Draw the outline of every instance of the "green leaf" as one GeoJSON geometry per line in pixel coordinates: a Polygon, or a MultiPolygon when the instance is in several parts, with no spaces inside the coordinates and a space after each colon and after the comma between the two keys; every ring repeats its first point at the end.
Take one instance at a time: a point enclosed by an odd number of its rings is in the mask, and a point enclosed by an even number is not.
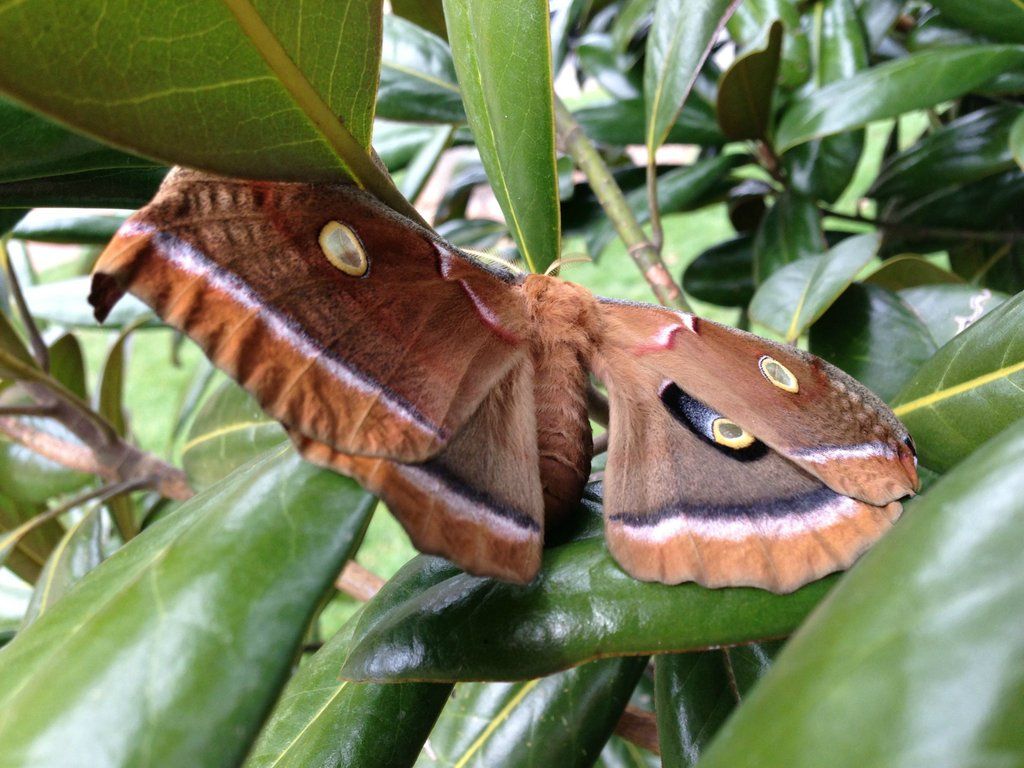
{"type": "Polygon", "coordinates": [[[737,8],[727,25],[730,35],[744,53],[768,40],[770,25],[777,19],[783,24],[786,34],[783,43],[779,73],[780,86],[788,90],[795,89],[807,81],[810,74],[808,41],[801,24],[801,5],[795,0],[745,0],[737,8]]]}
{"type": "MultiPolygon", "coordinates": [[[[784,597],[755,589],[705,589],[693,584],[673,586],[640,582],[627,575],[614,563],[599,535],[546,550],[541,575],[530,585],[518,586],[458,573],[403,600],[391,600],[382,606],[374,624],[358,628],[354,649],[342,672],[345,677],[358,680],[420,680],[429,681],[526,679],[547,674],[600,657],[689,650],[788,634],[827,591],[833,579],[827,578],[784,597]],[[470,621],[474,631],[452,636],[451,627],[467,626],[470,621]]],[[[368,606],[386,598],[383,590],[368,606]]]]}
{"type": "Polygon", "coordinates": [[[870,195],[883,199],[898,197],[920,198],[940,187],[969,182],[1015,167],[1010,145],[1010,131],[1015,119],[1024,114],[1024,110],[1014,105],[994,105],[967,114],[928,134],[913,146],[887,160],[870,190],[870,195]]]}
{"type": "MultiPolygon", "coordinates": [[[[719,183],[734,167],[743,162],[745,156],[728,154],[721,154],[715,157],[696,161],[693,165],[675,168],[658,177],[657,190],[658,207],[662,214],[695,208],[709,202],[709,194],[715,192],[719,183]]],[[[615,228],[606,216],[593,228],[587,239],[587,250],[596,260],[616,236],[615,228]]],[[[640,187],[626,194],[626,200],[641,225],[651,219],[646,187],[640,187]]]]}
{"type": "MultiPolygon", "coordinates": [[[[591,140],[598,143],[620,146],[643,143],[645,111],[643,99],[620,100],[582,107],[573,111],[573,116],[591,140]]],[[[675,144],[682,143],[699,144],[703,146],[717,146],[727,143],[718,126],[713,110],[701,99],[692,99],[678,115],[676,122],[671,126],[666,142],[675,144]]]]}
{"type": "Polygon", "coordinates": [[[658,0],[647,42],[644,70],[644,100],[646,107],[646,126],[645,143],[651,156],[665,142],[709,53],[715,40],[739,0],[701,0],[684,4],[669,0],[658,0]]]}
{"type": "Polygon", "coordinates": [[[782,23],[774,22],[771,27],[765,47],[748,53],[734,61],[730,68],[723,74],[719,82],[717,102],[717,116],[724,135],[731,140],[756,139],[767,139],[772,115],[772,102],[778,74],[783,34],[782,23]]]}
{"type": "Polygon", "coordinates": [[[946,344],[921,367],[895,400],[895,411],[905,423],[916,441],[922,461],[931,468],[942,471],[951,467],[1018,417],[1024,404],[1024,338],[1019,330],[1024,322],[1024,292],[1003,304],[946,344]]]}
{"type": "Polygon", "coordinates": [[[1024,68],[1024,47],[990,45],[949,47],[921,52],[878,65],[790,102],[779,123],[775,136],[777,148],[782,152],[806,141],[861,127],[870,122],[893,117],[917,109],[927,108],[970,92],[1001,72],[1024,68]],[[842,103],[843,109],[834,108],[842,103]]]}
{"type": "Polygon", "coordinates": [[[820,213],[813,201],[793,191],[779,193],[774,204],[763,218],[754,238],[754,277],[757,284],[762,283],[783,266],[806,257],[819,255],[827,249],[827,243],[822,229],[820,213]]]}
{"type": "Polygon", "coordinates": [[[868,39],[870,50],[875,52],[890,33],[904,6],[904,0],[856,0],[857,11],[868,39]]]}
{"type": "Polygon", "coordinates": [[[948,284],[964,284],[962,278],[917,255],[906,254],[886,260],[881,267],[864,279],[865,283],[876,285],[894,291],[921,285],[948,284]]]}
{"type": "MultiPolygon", "coordinates": [[[[27,530],[21,530],[12,540],[0,545],[3,550],[0,560],[4,560],[2,567],[7,567],[28,583],[35,583],[42,573],[42,569],[53,550],[59,543],[64,533],[63,527],[55,519],[43,522],[38,522],[27,530]]],[[[5,480],[0,493],[0,543],[5,535],[17,531],[46,510],[44,504],[27,502],[8,496],[8,478],[0,472],[0,479],[5,480]]],[[[6,448],[10,443],[0,442],[0,449],[6,448]]]]}
{"type": "Polygon", "coordinates": [[[127,217],[114,214],[78,214],[55,216],[38,216],[33,213],[21,220],[11,233],[13,238],[48,243],[104,245],[110,240],[127,217]]]}
{"type": "MultiPolygon", "coordinates": [[[[868,66],[868,46],[852,0],[826,0],[814,5],[813,32],[811,37],[812,79],[813,89],[819,89],[825,85],[845,79],[868,66]]],[[[798,146],[783,156],[791,186],[806,196],[834,202],[850,183],[859,162],[864,142],[863,131],[854,131],[798,146]]]]}
{"type": "Polygon", "coordinates": [[[926,326],[938,346],[943,345],[1010,298],[1005,294],[981,287],[962,284],[934,284],[902,289],[898,294],[900,298],[926,326]]]}
{"type": "Polygon", "coordinates": [[[735,685],[735,694],[740,701],[747,696],[767,673],[771,667],[779,651],[785,644],[786,640],[779,640],[759,643],[754,643],[722,649],[728,658],[732,678],[735,685]]]}
{"type": "Polygon", "coordinates": [[[1024,171],[1024,110],[1017,117],[1011,127],[1009,138],[1009,144],[1013,158],[1019,167],[1024,171]]]}
{"type": "Polygon", "coordinates": [[[941,15],[956,24],[994,39],[1009,42],[1024,43],[1024,8],[1013,2],[1008,3],[1000,0],[933,0],[932,5],[940,11],[941,15]]]}
{"type": "Polygon", "coordinates": [[[417,25],[396,16],[384,16],[380,85],[378,90],[377,113],[380,117],[398,121],[457,123],[465,122],[466,118],[451,52],[446,42],[417,25]]]}
{"type": "Polygon", "coordinates": [[[68,207],[91,208],[139,208],[152,198],[167,172],[163,167],[93,171],[18,181],[0,183],[0,208],[68,207]]]}
{"type": "MultiPolygon", "coordinates": [[[[123,328],[110,349],[102,368],[98,388],[98,414],[108,422],[120,437],[125,438],[129,437],[128,420],[124,407],[124,381],[126,362],[126,343],[138,325],[134,323],[123,328]]],[[[134,503],[130,494],[122,494],[110,499],[107,503],[117,528],[123,539],[127,541],[139,532],[139,523],[134,503]]]]}
{"type": "MultiPolygon", "coordinates": [[[[97,328],[98,324],[93,315],[87,297],[91,288],[91,279],[88,275],[67,280],[26,287],[25,292],[26,300],[34,317],[65,327],[97,328]]],[[[117,328],[129,325],[152,313],[148,306],[128,294],[114,307],[103,327],[117,328]]]]}
{"type": "Polygon", "coordinates": [[[719,733],[699,768],[740,768],[769,765],[821,767],[823,754],[834,768],[892,765],[950,766],[1018,764],[1024,759],[1024,731],[1019,727],[1024,710],[1020,692],[1024,684],[1024,624],[1024,560],[1020,559],[1019,542],[1024,539],[1024,516],[1020,515],[1024,473],[1009,471],[1024,453],[1024,422],[1019,421],[978,450],[921,497],[909,503],[901,521],[857,566],[785,647],[770,672],[719,733]]]}
{"type": "Polygon", "coordinates": [[[85,362],[81,346],[76,337],[71,334],[63,334],[49,346],[50,375],[81,399],[86,400],[87,394],[85,362]]]}
{"type": "MultiPolygon", "coordinates": [[[[4,311],[0,311],[0,353],[4,353],[27,365],[36,367],[35,361],[21,337],[8,316],[4,311]]],[[[3,368],[0,366],[0,378],[4,377],[3,368]]],[[[6,277],[0,271],[0,278],[6,277]]]]}
{"type": "Polygon", "coordinates": [[[708,743],[724,722],[736,704],[736,700],[725,664],[725,650],[713,650],[683,654],[657,656],[655,663],[655,684],[658,731],[663,768],[692,768],[708,743]]]}
{"type": "Polygon", "coordinates": [[[24,627],[35,621],[49,609],[88,573],[104,560],[103,543],[103,524],[99,505],[95,505],[82,515],[76,523],[70,526],[46,562],[33,591],[22,625],[24,627]]]}
{"type": "Polygon", "coordinates": [[[936,345],[926,327],[893,293],[877,286],[854,284],[848,288],[822,317],[812,326],[809,337],[810,351],[837,366],[860,381],[884,400],[891,400],[914,374],[918,367],[934,353],[936,345]]]}
{"type": "Polygon", "coordinates": [[[146,168],[154,166],[152,161],[121,152],[74,132],[4,99],[0,99],[0,133],[3,137],[0,147],[0,182],[60,175],[79,172],[117,168],[146,168]]]}
{"type": "Polygon", "coordinates": [[[519,683],[466,683],[458,686],[430,736],[430,747],[436,758],[423,754],[416,766],[449,765],[470,768],[488,768],[499,764],[504,768],[529,768],[540,765],[583,767],[592,765],[612,732],[646,664],[646,657],[596,661],[563,673],[519,683]]]}
{"type": "Polygon", "coordinates": [[[517,246],[530,271],[543,272],[559,255],[559,202],[555,161],[553,91],[549,45],[547,3],[542,0],[522,0],[511,5],[480,0],[446,0],[444,4],[448,31],[467,115],[487,174],[517,246]]]}
{"type": "Polygon", "coordinates": [[[411,200],[416,200],[423,190],[439,163],[443,154],[450,146],[454,130],[448,126],[439,126],[430,140],[423,145],[421,149],[404,170],[399,187],[402,194],[411,200]]]}
{"type": "Polygon", "coordinates": [[[203,489],[218,481],[254,457],[285,440],[286,436],[280,424],[266,416],[254,399],[234,382],[226,381],[206,400],[196,415],[181,451],[181,464],[194,488],[203,489]]]}
{"type": "Polygon", "coordinates": [[[447,38],[446,24],[441,0],[391,0],[391,6],[393,13],[414,23],[431,33],[445,39],[447,38]]]}
{"type": "Polygon", "coordinates": [[[683,286],[687,293],[700,300],[723,306],[745,307],[754,295],[752,236],[742,236],[715,245],[707,249],[688,265],[683,274],[683,286]]]}
{"type": "Polygon", "coordinates": [[[369,766],[387,768],[412,765],[450,694],[451,685],[414,683],[396,685],[355,683],[338,680],[338,672],[348,652],[356,620],[355,616],[347,625],[301,666],[289,682],[244,764],[244,768],[305,768],[309,766],[369,766]]]}
{"type": "Polygon", "coordinates": [[[3,649],[0,667],[0,736],[6,758],[16,763],[66,764],[71,747],[77,763],[92,766],[140,764],[222,766],[238,765],[283,682],[319,599],[352,552],[373,502],[353,481],[306,464],[294,455],[279,450],[242,468],[154,524],[84,578],[67,598],[58,602],[3,649]],[[96,706],[96,690],[103,690],[103,706],[96,706]]]}
{"type": "Polygon", "coordinates": [[[780,268],[759,286],[750,304],[751,319],[784,336],[787,343],[793,343],[828,309],[853,281],[857,275],[874,257],[881,242],[879,232],[847,238],[825,253],[800,259],[780,268]]]}
{"type": "Polygon", "coordinates": [[[146,8],[145,29],[159,29],[159,36],[141,31],[137,7],[128,0],[82,0],[71,14],[47,2],[25,2],[0,6],[0,44],[7,53],[0,88],[19,101],[108,142],[172,164],[182,164],[230,176],[305,181],[352,179],[403,214],[411,208],[368,153],[378,73],[382,4],[373,0],[308,0],[297,9],[262,0],[199,0],[182,9],[170,4],[146,8]],[[356,51],[363,59],[350,61],[356,51]]]}

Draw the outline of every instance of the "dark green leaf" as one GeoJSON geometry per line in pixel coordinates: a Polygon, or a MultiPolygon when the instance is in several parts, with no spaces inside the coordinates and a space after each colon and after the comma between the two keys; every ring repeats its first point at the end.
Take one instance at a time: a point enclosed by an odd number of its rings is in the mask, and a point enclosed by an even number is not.
{"type": "Polygon", "coordinates": [[[229,766],[239,763],[285,678],[315,606],[340,569],[364,525],[373,501],[352,481],[307,465],[293,454],[277,451],[244,467],[149,528],[85,577],[66,599],[62,599],[4,648],[0,674],[0,736],[6,758],[18,764],[65,765],[72,745],[77,763],[92,766],[138,764],[155,761],[162,765],[229,766]],[[103,690],[102,707],[95,703],[96,690],[103,690]]]}
{"type": "Polygon", "coordinates": [[[731,140],[762,139],[767,137],[771,121],[773,97],[778,74],[783,34],[781,22],[772,23],[765,47],[748,53],[736,60],[719,81],[717,104],[718,121],[725,136],[731,140]]]}
{"type": "Polygon", "coordinates": [[[706,745],[722,725],[737,703],[725,665],[725,650],[711,650],[684,654],[657,656],[655,663],[656,710],[658,718],[658,730],[663,768],[692,768],[697,762],[706,745]]]}
{"type": "Polygon", "coordinates": [[[882,287],[892,291],[896,291],[914,286],[938,284],[963,284],[963,279],[952,273],[919,256],[907,254],[886,260],[880,268],[864,279],[864,282],[882,287]]]}
{"type": "Polygon", "coordinates": [[[862,126],[873,121],[893,117],[917,109],[929,107],[970,92],[1001,72],[1024,68],[1024,47],[990,45],[951,47],[920,52],[879,65],[790,102],[774,135],[780,152],[807,141],[862,126]],[[843,109],[834,108],[842,103],[843,109]]]}
{"type": "Polygon", "coordinates": [[[447,38],[446,24],[441,0],[391,0],[391,8],[394,13],[414,23],[428,31],[442,38],[447,38]]]}
{"type": "MultiPolygon", "coordinates": [[[[868,65],[868,45],[852,0],[825,0],[814,6],[813,27],[811,46],[813,89],[819,89],[828,84],[846,79],[868,65]]],[[[850,182],[859,162],[864,142],[864,131],[855,131],[828,137],[796,147],[784,156],[791,186],[806,196],[832,202],[840,196],[850,182]]]]}
{"type": "MultiPolygon", "coordinates": [[[[743,156],[727,154],[722,154],[715,157],[697,161],[693,165],[676,168],[659,176],[657,186],[658,207],[662,214],[695,208],[708,203],[708,195],[716,190],[719,181],[737,165],[743,161],[743,156]]],[[[617,236],[613,225],[606,216],[591,232],[587,240],[587,249],[593,258],[598,258],[607,246],[617,236]]],[[[626,199],[641,224],[651,219],[646,188],[640,187],[627,194],[626,199]]]]}
{"type": "Polygon", "coordinates": [[[440,126],[435,129],[435,134],[423,145],[418,153],[405,168],[398,188],[407,199],[415,201],[423,190],[437,166],[444,152],[450,145],[452,139],[453,129],[449,126],[440,126]]]}
{"type": "Polygon", "coordinates": [[[1024,338],[1020,331],[1024,318],[1024,292],[1003,304],[951,340],[923,365],[895,399],[896,411],[913,435],[924,464],[941,471],[953,466],[980,445],[1019,417],[1024,401],[1024,338]]]}
{"type": "Polygon", "coordinates": [[[760,284],[783,266],[809,256],[821,255],[827,248],[826,240],[821,227],[821,216],[813,201],[791,190],[778,195],[774,204],[763,218],[754,239],[754,275],[756,284],[760,284]]]}
{"type": "Polygon", "coordinates": [[[583,74],[596,80],[603,90],[618,100],[641,100],[643,74],[639,62],[640,57],[637,52],[621,50],[612,36],[608,34],[591,32],[581,37],[576,46],[575,51],[579,68],[583,74]]]}
{"type": "Polygon", "coordinates": [[[1024,516],[1020,515],[1024,473],[1008,471],[1024,452],[1024,422],[1017,422],[908,505],[903,520],[869,553],[785,647],[770,672],[720,732],[700,764],[701,768],[744,768],[769,765],[818,768],[827,754],[827,764],[836,768],[891,765],[951,766],[1012,765],[1024,761],[1024,731],[1019,727],[1024,711],[1024,666],[1018,663],[1024,652],[1024,564],[1018,545],[1024,537],[1024,516]]]}
{"type": "Polygon", "coordinates": [[[286,436],[280,424],[266,416],[252,397],[233,382],[224,382],[205,402],[197,414],[181,452],[181,462],[193,486],[202,489],[218,481],[255,456],[284,441],[286,436]]]}
{"type": "Polygon", "coordinates": [[[908,288],[899,291],[898,296],[925,324],[937,345],[943,345],[1004,302],[1009,298],[1006,294],[975,286],[960,284],[934,284],[908,288]]]}
{"type": "Polygon", "coordinates": [[[415,122],[462,123],[466,119],[451,53],[445,41],[417,25],[399,17],[390,15],[384,17],[384,27],[380,82],[378,91],[377,114],[386,119],[415,122]]]}
{"type": "Polygon", "coordinates": [[[458,247],[485,250],[493,247],[504,237],[508,236],[508,230],[504,223],[487,219],[452,219],[443,223],[436,228],[440,236],[458,247]]]}
{"type": "Polygon", "coordinates": [[[91,134],[149,156],[230,175],[264,179],[331,180],[353,177],[397,209],[389,180],[373,163],[368,152],[378,71],[381,6],[372,0],[354,0],[343,5],[323,0],[307,0],[300,8],[279,7],[267,0],[190,3],[186,9],[163,4],[146,8],[144,29],[159,29],[159,35],[143,33],[137,7],[128,0],[83,0],[70,12],[48,3],[20,3],[0,8],[0,43],[6,52],[0,87],[17,99],[91,134]]]}
{"type": "Polygon", "coordinates": [[[402,169],[419,153],[423,145],[435,136],[437,126],[408,123],[400,123],[382,120],[376,120],[374,124],[374,147],[385,166],[393,173],[402,169]]]}
{"type": "Polygon", "coordinates": [[[717,36],[738,0],[699,0],[683,4],[670,0],[659,0],[656,5],[652,25],[647,40],[644,76],[644,100],[646,107],[646,145],[649,153],[653,154],[666,140],[706,58],[717,36]]]}
{"type": "Polygon", "coordinates": [[[514,14],[503,4],[477,0],[446,0],[444,4],[448,30],[467,114],[484,166],[517,246],[530,271],[543,272],[559,255],[559,204],[554,139],[553,89],[549,47],[547,3],[542,0],[518,3],[514,14]]]}
{"type": "MultiPolygon", "coordinates": [[[[32,286],[25,290],[26,300],[34,317],[66,327],[96,328],[98,324],[93,315],[87,297],[91,288],[91,278],[84,276],[61,281],[32,286]]],[[[152,312],[148,307],[132,296],[126,295],[115,307],[104,323],[104,327],[115,328],[122,327],[141,319],[152,312]]]]}
{"type": "Polygon", "coordinates": [[[914,374],[918,367],[937,349],[926,327],[893,293],[877,286],[856,284],[851,286],[812,327],[809,338],[811,351],[852,375],[885,400],[890,400],[914,374]]]}
{"type": "Polygon", "coordinates": [[[356,617],[304,664],[289,682],[244,764],[244,768],[305,768],[309,766],[372,766],[376,768],[402,768],[412,765],[449,696],[452,686],[443,684],[361,684],[339,681],[338,672],[349,650],[356,617]]]}
{"type": "Polygon", "coordinates": [[[11,181],[105,169],[146,168],[154,166],[152,161],[124,153],[66,129],[4,99],[0,99],[0,133],[3,137],[0,147],[0,181],[11,181]]]}
{"type": "Polygon", "coordinates": [[[752,236],[743,236],[714,245],[700,254],[685,270],[683,276],[683,286],[687,293],[700,300],[724,306],[747,306],[754,293],[752,236]]]}
{"type": "Polygon", "coordinates": [[[744,53],[755,47],[764,44],[768,37],[770,25],[776,20],[782,23],[786,33],[783,45],[779,75],[780,84],[787,89],[794,89],[806,82],[810,74],[808,41],[800,21],[801,8],[796,0],[746,0],[740,3],[727,25],[731,36],[739,45],[744,53]]]}
{"type": "Polygon", "coordinates": [[[126,218],[122,215],[106,214],[75,214],[59,217],[50,216],[42,217],[29,216],[22,220],[12,231],[12,237],[25,240],[56,243],[105,245],[111,238],[126,218]]]}
{"type": "Polygon", "coordinates": [[[727,654],[737,697],[741,700],[747,696],[767,673],[771,667],[779,651],[785,643],[784,639],[759,643],[754,643],[727,648],[723,650],[727,654]]]}
{"type": "Polygon", "coordinates": [[[867,36],[871,52],[876,51],[889,34],[899,16],[905,2],[904,0],[855,0],[856,7],[867,36]]]}
{"type": "MultiPolygon", "coordinates": [[[[98,389],[98,414],[110,424],[118,435],[126,439],[129,435],[127,415],[124,408],[124,381],[128,339],[137,326],[129,325],[122,330],[111,347],[101,371],[98,389]]],[[[122,494],[110,499],[107,503],[118,530],[126,541],[138,533],[140,523],[131,494],[122,494]]]]}
{"type": "Polygon", "coordinates": [[[0,208],[65,207],[96,208],[139,208],[152,198],[167,172],[165,168],[153,167],[118,170],[101,170],[35,179],[0,183],[0,208]]]}
{"type": "MultiPolygon", "coordinates": [[[[616,101],[584,107],[573,112],[573,116],[582,127],[589,138],[595,142],[620,146],[644,143],[644,102],[639,99],[616,101]]],[[[701,99],[692,99],[678,115],[676,122],[671,126],[666,142],[671,143],[689,143],[711,146],[723,145],[726,140],[719,128],[712,109],[701,99]]]]}
{"type": "Polygon", "coordinates": [[[994,39],[1016,43],[1024,43],[1024,8],[1014,2],[1008,3],[997,0],[934,0],[931,4],[939,10],[942,16],[956,24],[994,39]]]}
{"type": "MultiPolygon", "coordinates": [[[[0,311],[0,352],[5,354],[27,365],[35,367],[36,364],[23,339],[14,326],[11,320],[4,311],[0,311]]],[[[3,368],[0,366],[0,378],[4,377],[3,368]]],[[[4,277],[0,271],[0,278],[4,277]]]]}
{"type": "Polygon", "coordinates": [[[970,113],[930,133],[910,148],[888,159],[874,182],[870,195],[884,199],[901,196],[919,198],[940,187],[973,181],[1015,167],[1009,141],[1010,129],[1015,119],[1024,112],[1020,107],[1009,105],[996,105],[970,113]]]}
{"type": "MultiPolygon", "coordinates": [[[[41,574],[44,565],[65,531],[58,521],[51,520],[21,532],[10,541],[0,545],[0,568],[7,567],[29,584],[35,583],[41,574]]],[[[7,476],[0,471],[0,479],[4,479],[3,490],[0,494],[0,542],[8,535],[16,531],[45,510],[44,503],[34,504],[16,499],[5,494],[8,488],[7,476]]],[[[9,443],[4,441],[0,443],[0,451],[5,451],[9,443]]]]}
{"type": "Polygon", "coordinates": [[[1009,143],[1012,155],[1015,161],[1020,168],[1024,171],[1024,110],[1017,117],[1011,127],[1009,138],[1009,143]]]}
{"type": "Polygon", "coordinates": [[[613,562],[600,536],[570,543],[546,551],[541,575],[527,587],[459,574],[383,608],[372,626],[359,629],[354,649],[342,673],[357,680],[479,680],[524,679],[548,674],[598,657],[687,650],[788,634],[827,591],[833,579],[827,578],[784,597],[755,589],[705,589],[692,584],[673,586],[640,582],[627,575],[613,562]],[[452,639],[451,627],[472,624],[473,630],[452,639]]]}
{"type": "Polygon", "coordinates": [[[83,400],[87,400],[87,395],[85,363],[81,347],[76,337],[70,334],[63,334],[49,347],[50,375],[76,395],[83,400]]]}
{"type": "Polygon", "coordinates": [[[458,685],[430,736],[430,747],[436,758],[424,754],[416,765],[424,767],[437,764],[483,768],[500,765],[504,768],[528,768],[544,765],[585,768],[592,765],[612,732],[646,664],[646,657],[596,661],[572,670],[544,678],[518,683],[468,683],[458,685]]]}
{"type": "Polygon", "coordinates": [[[752,319],[783,336],[788,343],[793,343],[828,309],[853,281],[861,270],[874,258],[881,241],[881,234],[873,233],[847,238],[825,253],[799,259],[778,269],[759,286],[750,304],[749,310],[752,319]]]}

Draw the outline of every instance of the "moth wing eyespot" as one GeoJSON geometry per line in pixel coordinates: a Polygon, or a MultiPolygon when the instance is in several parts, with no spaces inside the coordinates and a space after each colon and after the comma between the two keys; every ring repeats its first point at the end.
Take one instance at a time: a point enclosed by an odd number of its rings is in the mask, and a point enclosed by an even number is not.
{"type": "Polygon", "coordinates": [[[785,366],[777,360],[767,355],[762,355],[758,361],[759,370],[767,381],[778,388],[794,394],[799,392],[799,383],[795,375],[785,366]]]}
{"type": "Polygon", "coordinates": [[[738,450],[749,446],[755,442],[754,436],[747,432],[734,422],[723,417],[714,420],[711,426],[713,438],[717,444],[738,450]]]}
{"type": "Polygon", "coordinates": [[[318,239],[319,244],[324,255],[332,266],[344,273],[356,277],[363,277],[368,271],[368,261],[365,249],[355,232],[350,228],[340,222],[331,220],[321,229],[318,239]]]}

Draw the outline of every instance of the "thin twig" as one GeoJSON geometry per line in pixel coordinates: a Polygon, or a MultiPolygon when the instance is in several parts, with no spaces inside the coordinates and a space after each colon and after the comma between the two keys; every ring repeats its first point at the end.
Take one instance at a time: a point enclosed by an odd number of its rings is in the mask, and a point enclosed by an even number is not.
{"type": "Polygon", "coordinates": [[[44,405],[21,405],[19,406],[0,406],[0,417],[54,417],[57,412],[53,407],[44,405]]]}
{"type": "Polygon", "coordinates": [[[608,217],[661,304],[685,311],[691,311],[680,289],[669,273],[656,247],[647,237],[605,162],[563,103],[556,96],[555,103],[556,124],[560,143],[586,177],[602,208],[608,217]]]}
{"type": "Polygon", "coordinates": [[[383,578],[363,567],[354,560],[349,560],[335,582],[335,588],[361,602],[367,602],[381,589],[386,582],[383,578]]]}
{"type": "Polygon", "coordinates": [[[629,705],[623,712],[615,728],[615,734],[632,743],[655,754],[660,756],[660,748],[656,718],[655,714],[629,705]]]}

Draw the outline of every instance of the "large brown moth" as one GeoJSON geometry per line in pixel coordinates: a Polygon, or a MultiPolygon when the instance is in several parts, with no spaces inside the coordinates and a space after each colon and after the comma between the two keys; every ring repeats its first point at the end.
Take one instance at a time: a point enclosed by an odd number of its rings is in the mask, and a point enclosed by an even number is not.
{"type": "Polygon", "coordinates": [[[900,498],[918,489],[915,452],[907,431],[880,400],[851,377],[810,354],[677,311],[596,297],[583,288],[555,277],[519,274],[481,263],[351,185],[239,182],[177,169],[169,175],[153,201],[128,220],[97,262],[90,299],[101,321],[126,290],[138,295],[164,319],[196,340],[212,360],[255,396],[268,414],[282,422],[304,458],[351,476],[384,499],[420,550],[445,556],[472,573],[528,583],[539,569],[545,528],[575,508],[588,476],[592,447],[586,390],[591,373],[608,388],[610,440],[603,491],[606,539],[613,556],[633,577],[670,583],[694,581],[707,586],[750,585],[784,593],[852,563],[901,513],[900,498]]]}

